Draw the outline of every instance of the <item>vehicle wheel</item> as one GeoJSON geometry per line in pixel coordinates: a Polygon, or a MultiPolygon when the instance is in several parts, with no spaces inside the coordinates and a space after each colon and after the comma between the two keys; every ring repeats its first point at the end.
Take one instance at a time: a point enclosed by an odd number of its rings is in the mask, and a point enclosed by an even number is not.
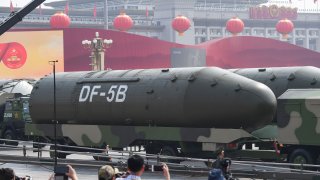
{"type": "Polygon", "coordinates": [[[44,141],[43,141],[39,138],[41,137],[34,137],[29,139],[33,141],[33,148],[36,149],[41,149],[45,147],[47,145],[43,144],[39,144],[42,143],[46,142],[44,141]]]}
{"type": "MultiPolygon", "coordinates": [[[[69,155],[65,153],[61,153],[57,152],[57,157],[62,159],[66,159],[66,156],[69,155]]],[[[51,149],[50,153],[50,157],[53,158],[55,157],[54,146],[50,146],[50,151],[51,149]]],[[[59,148],[56,150],[59,151],[59,148]]]]}
{"type": "Polygon", "coordinates": [[[109,157],[95,156],[92,157],[97,161],[104,161],[111,162],[111,158],[109,157]]]}
{"type": "Polygon", "coordinates": [[[145,147],[146,153],[147,154],[157,154],[162,150],[157,146],[153,146],[149,145],[145,147]]]}
{"type": "Polygon", "coordinates": [[[33,148],[36,149],[41,149],[45,147],[45,145],[41,144],[36,143],[38,142],[33,142],[33,148]]]}
{"type": "MultiPolygon", "coordinates": [[[[315,164],[315,159],[311,153],[303,149],[295,149],[289,156],[289,163],[298,164],[315,164]]],[[[290,168],[297,169],[302,169],[298,166],[293,166],[290,168]]],[[[309,169],[311,168],[307,168],[305,169],[309,169]]]]}
{"type": "MultiPolygon", "coordinates": [[[[16,140],[16,138],[14,134],[11,130],[7,130],[4,135],[4,139],[12,140],[16,140]]],[[[17,146],[18,144],[18,142],[5,141],[5,144],[8,145],[17,146]]]]}
{"type": "MultiPolygon", "coordinates": [[[[178,155],[177,149],[176,151],[174,148],[173,148],[169,146],[165,146],[161,148],[160,155],[169,156],[177,157],[178,155]]],[[[182,160],[175,159],[171,159],[161,158],[160,160],[163,162],[178,163],[182,162],[182,160]]]]}

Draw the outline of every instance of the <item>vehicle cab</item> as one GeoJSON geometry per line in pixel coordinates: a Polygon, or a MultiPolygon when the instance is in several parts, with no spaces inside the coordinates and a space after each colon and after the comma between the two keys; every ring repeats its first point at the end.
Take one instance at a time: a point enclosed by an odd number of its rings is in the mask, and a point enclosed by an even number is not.
{"type": "Polygon", "coordinates": [[[24,133],[25,123],[30,123],[31,119],[29,111],[29,97],[23,96],[20,94],[14,94],[10,97],[7,97],[4,104],[3,102],[3,116],[0,120],[0,130],[1,138],[8,139],[21,140],[25,139],[24,133]]]}

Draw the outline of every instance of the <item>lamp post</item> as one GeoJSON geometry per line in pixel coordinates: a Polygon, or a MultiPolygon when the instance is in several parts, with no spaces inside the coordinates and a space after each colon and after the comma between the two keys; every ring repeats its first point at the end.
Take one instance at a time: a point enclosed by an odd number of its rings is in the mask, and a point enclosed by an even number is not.
{"type": "Polygon", "coordinates": [[[107,30],[110,28],[108,26],[109,22],[108,7],[108,0],[105,0],[104,3],[104,7],[105,21],[105,25],[104,26],[106,27],[103,27],[107,30]]]}
{"type": "Polygon", "coordinates": [[[56,61],[49,61],[49,62],[53,67],[53,98],[53,118],[52,122],[54,123],[54,142],[55,146],[54,151],[54,170],[56,170],[57,164],[57,126],[58,122],[56,118],[56,80],[55,73],[56,75],[56,70],[55,66],[57,62],[58,64],[58,60],[54,60],[56,61]]]}
{"type": "Polygon", "coordinates": [[[113,42],[113,40],[109,39],[103,39],[99,37],[99,32],[96,32],[96,37],[92,40],[83,40],[82,42],[82,46],[83,44],[84,48],[89,49],[91,52],[91,62],[92,70],[95,71],[99,71],[104,70],[105,66],[104,64],[105,60],[104,53],[105,49],[110,47],[113,42]]]}

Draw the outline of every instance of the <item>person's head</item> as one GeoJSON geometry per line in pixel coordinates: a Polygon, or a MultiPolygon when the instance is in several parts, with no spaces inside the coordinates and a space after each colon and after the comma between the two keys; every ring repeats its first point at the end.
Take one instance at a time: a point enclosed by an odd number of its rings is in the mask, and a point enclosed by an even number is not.
{"type": "Polygon", "coordinates": [[[108,165],[104,165],[106,166],[103,166],[99,169],[98,174],[98,179],[101,180],[114,180],[115,178],[116,172],[117,174],[117,170],[115,167],[115,169],[112,167],[108,165]]]}
{"type": "Polygon", "coordinates": [[[144,165],[144,160],[141,156],[137,155],[132,155],[128,160],[128,169],[130,172],[135,174],[136,175],[141,176],[143,174],[145,166],[144,165]]]}
{"type": "Polygon", "coordinates": [[[13,170],[14,169],[8,168],[1,168],[0,171],[0,179],[3,180],[14,180],[15,178],[15,174],[13,170]]]}
{"type": "Polygon", "coordinates": [[[224,152],[223,148],[221,148],[217,150],[217,157],[222,158],[224,158],[224,152]]]}

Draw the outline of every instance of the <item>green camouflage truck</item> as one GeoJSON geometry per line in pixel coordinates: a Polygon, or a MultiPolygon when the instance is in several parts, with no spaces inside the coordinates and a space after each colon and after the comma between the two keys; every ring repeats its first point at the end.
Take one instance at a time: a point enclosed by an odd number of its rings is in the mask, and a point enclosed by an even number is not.
{"type": "MultiPolygon", "coordinates": [[[[25,124],[31,122],[31,118],[29,112],[29,97],[18,93],[12,93],[0,92],[0,137],[4,139],[21,140],[26,140],[27,138],[25,135],[25,124]]],[[[17,143],[13,142],[5,142],[8,144],[13,145],[17,145],[17,143]]]]}
{"type": "Polygon", "coordinates": [[[277,124],[278,128],[277,140],[282,144],[281,152],[288,155],[288,161],[292,163],[303,164],[307,163],[310,164],[316,164],[319,157],[320,149],[320,89],[289,89],[283,94],[278,98],[277,124]]]}

